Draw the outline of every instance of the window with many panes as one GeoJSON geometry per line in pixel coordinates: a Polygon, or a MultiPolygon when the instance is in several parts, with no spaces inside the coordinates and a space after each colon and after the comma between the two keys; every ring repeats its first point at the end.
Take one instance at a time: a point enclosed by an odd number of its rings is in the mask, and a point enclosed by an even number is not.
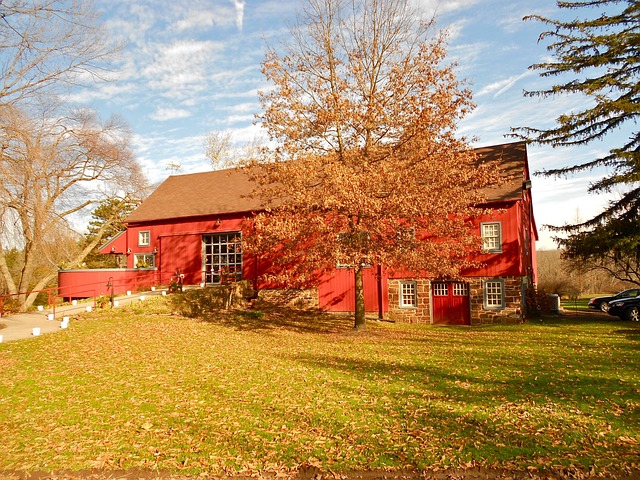
{"type": "Polygon", "coordinates": [[[229,232],[227,233],[203,235],[203,258],[205,277],[205,283],[218,284],[242,280],[243,260],[241,238],[241,232],[229,232]]]}
{"type": "Polygon", "coordinates": [[[400,282],[400,307],[407,308],[413,308],[417,307],[417,291],[415,282],[400,282]]]}
{"type": "Polygon", "coordinates": [[[481,236],[483,244],[483,250],[487,253],[498,253],[502,252],[502,239],[501,222],[487,222],[481,224],[481,236]]]}
{"type": "Polygon", "coordinates": [[[452,288],[453,286],[453,296],[468,296],[468,285],[464,283],[453,283],[452,288]]]}
{"type": "Polygon", "coordinates": [[[504,284],[504,280],[488,280],[484,282],[484,308],[488,310],[499,310],[505,308],[504,284]]]}
{"type": "Polygon", "coordinates": [[[151,268],[155,267],[155,256],[152,254],[134,254],[134,268],[151,268]]]}
{"type": "Polygon", "coordinates": [[[146,230],[147,231],[139,231],[138,238],[138,246],[149,246],[150,244],[150,231],[146,230]]]}
{"type": "Polygon", "coordinates": [[[448,284],[446,283],[434,283],[433,286],[433,295],[436,296],[448,296],[448,284]]]}

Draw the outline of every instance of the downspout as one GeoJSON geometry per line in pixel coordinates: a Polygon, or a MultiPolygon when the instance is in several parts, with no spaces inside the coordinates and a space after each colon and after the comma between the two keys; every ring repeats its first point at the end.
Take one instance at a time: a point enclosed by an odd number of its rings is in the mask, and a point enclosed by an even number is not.
{"type": "Polygon", "coordinates": [[[157,268],[157,277],[158,275],[157,283],[158,285],[162,285],[162,257],[161,250],[162,252],[161,242],[162,238],[160,235],[157,237],[158,243],[158,247],[156,256],[157,268]]]}

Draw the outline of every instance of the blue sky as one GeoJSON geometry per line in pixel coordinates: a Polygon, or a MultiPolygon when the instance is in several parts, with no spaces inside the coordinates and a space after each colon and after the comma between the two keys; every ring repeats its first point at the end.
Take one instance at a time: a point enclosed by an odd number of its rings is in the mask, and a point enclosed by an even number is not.
{"type": "MultiPolygon", "coordinates": [[[[180,174],[211,170],[204,148],[204,140],[210,131],[229,131],[237,143],[251,141],[261,130],[254,123],[254,114],[260,111],[257,92],[268,87],[260,70],[266,43],[274,44],[286,34],[303,0],[192,0],[185,2],[162,0],[96,0],[111,34],[126,43],[115,70],[109,74],[110,82],[92,85],[74,95],[73,100],[93,107],[105,117],[116,115],[124,118],[134,134],[134,150],[145,173],[152,182],[160,182],[173,172],[171,165],[180,165],[180,174]]],[[[536,13],[557,19],[561,14],[552,0],[417,0],[428,16],[436,12],[438,27],[450,31],[449,58],[458,63],[458,76],[466,80],[474,93],[476,110],[459,125],[461,134],[478,137],[475,146],[510,142],[505,136],[515,126],[549,127],[557,115],[579,108],[585,101],[580,98],[557,98],[542,100],[523,97],[522,90],[534,90],[551,84],[528,69],[529,65],[548,58],[548,51],[536,41],[544,26],[537,22],[522,22],[524,15],[536,13]]],[[[539,249],[555,248],[545,224],[560,225],[590,218],[608,202],[604,196],[587,195],[587,186],[600,172],[588,172],[583,175],[566,179],[533,178],[534,211],[540,231],[539,249]]],[[[529,162],[533,172],[590,159],[611,147],[606,141],[585,147],[560,149],[529,147],[529,162]]]]}

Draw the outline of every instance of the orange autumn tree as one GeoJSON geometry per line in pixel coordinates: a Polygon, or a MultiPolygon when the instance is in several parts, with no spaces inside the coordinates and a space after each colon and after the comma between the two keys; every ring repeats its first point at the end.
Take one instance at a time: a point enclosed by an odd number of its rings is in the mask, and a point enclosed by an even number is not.
{"type": "Polygon", "coordinates": [[[268,51],[262,70],[274,87],[260,94],[264,113],[259,117],[273,145],[247,169],[259,185],[256,192],[269,207],[255,217],[251,233],[245,239],[246,251],[264,255],[268,251],[272,279],[292,285],[312,282],[319,274],[344,264],[353,269],[356,295],[355,329],[366,326],[362,268],[379,265],[439,277],[456,277],[469,263],[469,252],[479,248],[479,240],[467,220],[478,213],[474,206],[484,200],[479,190],[498,179],[496,170],[488,165],[480,165],[465,139],[456,135],[456,123],[472,109],[471,94],[455,77],[452,65],[445,65],[446,34],[434,33],[434,21],[422,22],[408,0],[309,0],[297,24],[290,29],[290,40],[268,51]]]}

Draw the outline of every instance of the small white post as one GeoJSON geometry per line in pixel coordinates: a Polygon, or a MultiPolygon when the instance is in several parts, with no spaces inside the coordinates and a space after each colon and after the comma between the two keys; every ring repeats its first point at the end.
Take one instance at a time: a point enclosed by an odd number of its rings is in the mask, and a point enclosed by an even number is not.
{"type": "Polygon", "coordinates": [[[0,335],[0,343],[2,343],[3,339],[3,337],[4,336],[0,335]]]}
{"type": "Polygon", "coordinates": [[[155,285],[154,287],[153,285],[151,288],[151,291],[155,291],[156,289],[155,285]]]}
{"type": "Polygon", "coordinates": [[[118,300],[114,300],[113,302],[113,306],[115,307],[119,306],[119,302],[118,300]]]}
{"type": "Polygon", "coordinates": [[[163,290],[162,292],[162,296],[166,296],[167,294],[167,292],[163,290]]]}
{"type": "Polygon", "coordinates": [[[72,300],[72,305],[75,305],[73,306],[77,305],[77,300],[73,299],[75,300],[72,300]]]}
{"type": "Polygon", "coordinates": [[[140,296],[139,300],[142,302],[145,301],[146,297],[144,296],[140,296]]]}
{"type": "Polygon", "coordinates": [[[33,327],[32,331],[32,335],[35,336],[39,336],[40,334],[40,327],[33,327]]]}
{"type": "Polygon", "coordinates": [[[41,305],[37,306],[38,311],[43,311],[43,307],[44,306],[41,305]]]}
{"type": "Polygon", "coordinates": [[[54,320],[54,315],[53,313],[49,313],[47,316],[47,319],[50,321],[54,320]]]}
{"type": "Polygon", "coordinates": [[[127,293],[126,291],[127,296],[131,296],[131,294],[132,292],[128,290],[127,293]]]}
{"type": "Polygon", "coordinates": [[[87,312],[91,312],[92,310],[92,306],[87,306],[86,309],[87,312]]]}

